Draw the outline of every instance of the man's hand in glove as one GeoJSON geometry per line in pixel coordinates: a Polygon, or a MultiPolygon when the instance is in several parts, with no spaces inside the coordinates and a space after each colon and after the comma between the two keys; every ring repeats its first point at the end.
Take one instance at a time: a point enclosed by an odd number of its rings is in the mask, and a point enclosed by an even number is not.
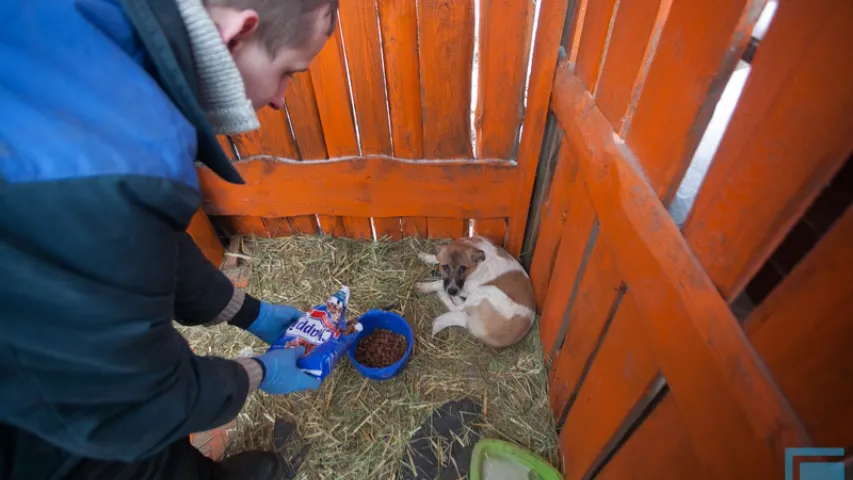
{"type": "Polygon", "coordinates": [[[322,380],[307,374],[300,370],[296,364],[297,359],[304,355],[304,347],[297,347],[272,350],[259,357],[254,358],[263,365],[264,375],[259,386],[260,390],[272,394],[287,394],[305,390],[314,390],[320,387],[322,380]]]}
{"type": "Polygon", "coordinates": [[[302,316],[304,313],[290,306],[275,305],[265,302],[261,302],[260,309],[257,319],[249,326],[247,330],[268,344],[273,344],[286,330],[290,326],[302,316]]]}

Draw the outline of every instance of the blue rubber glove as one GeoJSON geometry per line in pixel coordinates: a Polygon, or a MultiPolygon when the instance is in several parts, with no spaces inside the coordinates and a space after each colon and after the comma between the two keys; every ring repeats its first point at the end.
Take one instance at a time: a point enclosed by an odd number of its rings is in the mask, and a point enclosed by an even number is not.
{"type": "Polygon", "coordinates": [[[256,320],[249,326],[247,330],[268,344],[272,344],[281,337],[288,327],[298,320],[305,313],[289,306],[275,305],[265,302],[261,302],[259,314],[256,320]]]}
{"type": "Polygon", "coordinates": [[[259,386],[260,390],[272,394],[286,394],[306,390],[316,390],[320,385],[322,380],[302,372],[296,365],[297,359],[304,355],[304,347],[271,350],[261,356],[254,358],[263,364],[265,371],[264,377],[259,386]]]}

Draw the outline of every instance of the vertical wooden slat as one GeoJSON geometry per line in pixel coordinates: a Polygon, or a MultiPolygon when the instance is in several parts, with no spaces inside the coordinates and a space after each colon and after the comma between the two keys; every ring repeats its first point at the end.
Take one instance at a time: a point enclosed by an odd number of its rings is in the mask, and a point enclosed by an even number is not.
{"type": "Polygon", "coordinates": [[[818,445],[822,446],[853,445],[853,347],[853,235],[853,207],[849,207],[844,214],[806,257],[757,309],[746,321],[744,326],[751,341],[818,445]]]}
{"type": "Polygon", "coordinates": [[[597,0],[588,2],[581,35],[576,67],[577,74],[591,92],[594,88],[603,56],[607,36],[616,0],[597,0]]]}
{"type": "Polygon", "coordinates": [[[507,223],[505,218],[500,218],[496,219],[478,219],[474,220],[473,228],[476,235],[482,236],[488,239],[497,246],[503,246],[505,241],[507,223]]]}
{"type": "Polygon", "coordinates": [[[299,153],[291,133],[289,122],[284,111],[276,111],[269,107],[264,107],[257,113],[261,126],[259,130],[231,136],[242,160],[259,155],[268,155],[293,159],[299,159],[299,153]]]}
{"type": "MultiPolygon", "coordinates": [[[[382,36],[388,104],[390,117],[393,152],[396,157],[410,159],[423,158],[423,123],[421,101],[421,88],[419,68],[418,39],[417,0],[378,0],[378,6],[382,36]]],[[[419,236],[426,236],[426,217],[415,219],[400,219],[404,236],[418,236],[417,227],[413,222],[422,224],[419,236]]],[[[387,223],[391,219],[374,219],[380,221],[382,229],[385,233],[391,233],[395,230],[387,223]]],[[[381,227],[375,223],[378,237],[381,227]]]]}
{"type": "Polygon", "coordinates": [[[539,21],[535,36],[526,111],[524,115],[523,130],[517,157],[518,179],[513,183],[512,201],[508,223],[508,232],[506,248],[514,257],[520,255],[525,233],[530,204],[548,111],[554,72],[559,52],[559,47],[568,7],[568,0],[541,0],[539,21]]]}
{"type": "Polygon", "coordinates": [[[289,219],[286,217],[278,217],[276,218],[263,218],[262,221],[266,230],[267,230],[269,236],[273,238],[291,236],[291,229],[289,219]]]}
{"type": "Polygon", "coordinates": [[[375,218],[373,219],[376,236],[378,240],[386,237],[391,240],[401,240],[403,233],[400,217],[393,217],[391,218],[375,218]]]}
{"type": "Polygon", "coordinates": [[[209,219],[203,210],[199,209],[190,220],[187,231],[206,258],[217,267],[221,266],[224,258],[224,248],[209,219]]]}
{"type": "Polygon", "coordinates": [[[285,99],[295,139],[302,160],[317,160],[327,158],[327,154],[324,136],[310,71],[299,73],[293,76],[291,84],[285,93],[285,99]]]}
{"type": "Polygon", "coordinates": [[[342,217],[332,216],[318,215],[319,224],[321,229],[324,234],[337,238],[343,238],[347,237],[347,231],[342,217]]]}
{"type": "MultiPolygon", "coordinates": [[[[581,179],[573,184],[571,206],[561,236],[560,246],[553,264],[553,273],[549,275],[547,282],[541,285],[540,289],[547,289],[547,295],[537,294],[537,301],[541,302],[540,336],[545,354],[551,360],[565,332],[565,315],[571,304],[584,261],[584,257],[595,223],[595,213],[581,179]]],[[[541,280],[540,270],[546,267],[543,266],[531,271],[535,287],[541,280]]]]}
{"type": "Polygon", "coordinates": [[[468,158],[472,157],[469,117],[471,88],[471,75],[474,33],[474,14],[473,3],[469,1],[437,0],[418,0],[419,46],[421,74],[424,139],[424,156],[433,159],[468,158]]]}
{"type": "Polygon", "coordinates": [[[793,1],[780,3],[773,23],[757,51],[740,101],[684,228],[684,233],[699,259],[723,294],[730,299],[735,298],[846,159],[853,147],[853,91],[848,80],[853,74],[853,63],[837,60],[853,56],[853,2],[815,2],[793,1]]]}
{"type": "Polygon", "coordinates": [[[414,159],[423,157],[423,133],[420,80],[419,75],[417,5],[415,0],[379,0],[378,5],[382,34],[382,43],[385,59],[385,75],[390,113],[394,155],[398,157],[414,159]]]}
{"type": "Polygon", "coordinates": [[[505,0],[482,0],[480,10],[478,101],[475,116],[475,126],[477,130],[477,158],[511,159],[515,157],[523,109],[523,96],[526,79],[534,4],[529,1],[505,0]]]}
{"type": "Polygon", "coordinates": [[[542,308],[551,281],[552,271],[556,266],[555,260],[560,246],[565,222],[571,207],[586,195],[585,189],[578,176],[577,165],[577,160],[573,158],[570,146],[563,142],[560,148],[557,164],[549,193],[545,202],[543,202],[539,233],[535,247],[533,259],[531,263],[530,272],[539,308],[542,308]]]}
{"type": "Polygon", "coordinates": [[[576,392],[592,354],[598,346],[615,302],[619,299],[622,280],[615,267],[611,249],[600,236],[595,244],[579,284],[576,298],[568,313],[568,327],[562,347],[554,358],[550,373],[549,392],[556,419],[560,417],[576,392]]]}
{"type": "Polygon", "coordinates": [[[348,238],[351,238],[361,240],[373,240],[372,230],[369,218],[363,217],[343,217],[343,224],[348,238]]]}
{"type": "Polygon", "coordinates": [[[292,233],[299,234],[314,235],[318,233],[318,224],[315,216],[311,215],[306,215],[302,216],[290,217],[290,224],[292,233]]]}
{"type": "Polygon", "coordinates": [[[403,231],[403,235],[406,237],[428,237],[427,220],[425,217],[403,217],[401,220],[403,231]]]}
{"type": "Polygon", "coordinates": [[[462,237],[467,236],[465,221],[461,219],[447,218],[440,218],[430,217],[427,221],[427,231],[429,238],[440,239],[456,239],[462,237]]]}
{"type": "Polygon", "coordinates": [[[230,230],[234,234],[255,236],[264,237],[269,237],[270,235],[261,217],[251,216],[239,216],[236,215],[232,216],[219,217],[224,219],[230,230]]]}
{"type": "MultiPolygon", "coordinates": [[[[643,332],[639,313],[629,291],[625,296],[603,340],[600,348],[560,432],[561,450],[567,454],[563,466],[565,478],[582,478],[588,474],[632,409],[647,394],[646,389],[657,376],[658,367],[643,332]]],[[[634,472],[643,476],[648,472],[634,472]]]]}
{"type": "Polygon", "coordinates": [[[595,479],[612,480],[622,480],[636,478],[671,480],[703,478],[715,478],[705,476],[677,407],[672,395],[668,393],[606,465],[595,479]]]}
{"type": "MultiPolygon", "coordinates": [[[[316,96],[318,110],[322,125],[326,148],[329,158],[360,155],[352,114],[348,81],[346,72],[340,26],[338,25],[330,39],[310,67],[311,78],[316,96]]],[[[321,228],[326,234],[336,237],[347,237],[347,231],[343,218],[319,216],[321,228]]]]}
{"type": "Polygon", "coordinates": [[[672,0],[620,0],[611,38],[607,53],[607,59],[600,75],[599,84],[595,94],[596,102],[615,128],[617,132],[621,131],[623,120],[631,107],[634,92],[644,79],[643,67],[657,47],[657,38],[653,35],[656,24],[661,28],[672,0]]]}
{"type": "Polygon", "coordinates": [[[311,65],[310,72],[325,140],[329,158],[360,155],[352,116],[348,82],[344,61],[340,28],[336,27],[335,31],[320,53],[311,65]]]}
{"type": "Polygon", "coordinates": [[[717,103],[727,80],[748,43],[752,27],[767,0],[735,0],[723,2],[716,0],[673,0],[629,129],[626,140],[644,168],[655,191],[667,202],[674,194],[717,103]]]}
{"type": "Polygon", "coordinates": [[[391,138],[389,126],[389,116],[386,97],[383,61],[381,53],[380,35],[376,0],[349,0],[340,3],[340,17],[342,34],[345,47],[351,81],[353,100],[355,107],[362,153],[366,155],[377,154],[391,155],[391,138]]]}

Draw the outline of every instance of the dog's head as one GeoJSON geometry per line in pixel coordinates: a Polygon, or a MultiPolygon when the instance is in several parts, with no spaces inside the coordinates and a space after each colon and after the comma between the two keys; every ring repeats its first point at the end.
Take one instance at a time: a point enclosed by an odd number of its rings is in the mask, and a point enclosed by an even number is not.
{"type": "Polygon", "coordinates": [[[466,280],[478,267],[485,259],[485,252],[473,246],[468,242],[464,240],[457,240],[441,248],[436,258],[438,260],[445,290],[450,296],[457,296],[464,286],[466,280]]]}

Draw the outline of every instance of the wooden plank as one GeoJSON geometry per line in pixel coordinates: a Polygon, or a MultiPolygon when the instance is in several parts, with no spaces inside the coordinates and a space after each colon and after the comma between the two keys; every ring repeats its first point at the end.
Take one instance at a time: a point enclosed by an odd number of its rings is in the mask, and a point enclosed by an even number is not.
{"type": "Polygon", "coordinates": [[[388,107],[386,101],[385,80],[376,0],[350,0],[340,3],[340,18],[343,41],[345,47],[351,82],[353,101],[356,112],[361,150],[364,155],[373,154],[392,154],[388,107]]]}
{"type": "Polygon", "coordinates": [[[406,162],[384,157],[371,157],[327,162],[298,162],[282,160],[257,159],[234,164],[246,182],[244,186],[229,184],[205,167],[198,168],[199,180],[205,199],[205,207],[210,214],[274,217],[320,214],[325,215],[348,215],[361,217],[418,216],[430,215],[461,218],[498,218],[507,216],[510,199],[504,190],[516,177],[514,168],[508,164],[461,162],[406,162]]]}
{"type": "Polygon", "coordinates": [[[853,75],[853,64],[837,60],[853,56],[853,2],[815,2],[793,1],[780,4],[772,25],[756,54],[740,101],[684,228],[684,232],[700,261],[723,294],[730,299],[736,297],[844,162],[853,148],[853,90],[846,79],[853,75]]]}
{"type": "Polygon", "coordinates": [[[269,237],[270,235],[263,221],[260,217],[252,216],[247,216],[234,215],[230,216],[225,216],[221,217],[229,227],[231,233],[242,235],[246,235],[264,237],[269,237]]]}
{"type": "Polygon", "coordinates": [[[656,192],[667,202],[673,196],[695,150],[727,81],[748,43],[753,25],[767,0],[735,0],[723,2],[716,0],[673,0],[632,120],[627,131],[627,142],[639,159],[656,192]]]}
{"type": "Polygon", "coordinates": [[[297,234],[315,235],[319,232],[317,218],[313,215],[304,215],[302,216],[292,217],[289,219],[292,233],[297,234]]]}
{"type": "Polygon", "coordinates": [[[234,160],[234,154],[232,145],[230,140],[227,136],[223,135],[217,135],[217,139],[219,143],[226,155],[229,159],[234,160]]]}
{"type": "Polygon", "coordinates": [[[265,106],[257,113],[261,126],[259,130],[231,136],[235,146],[240,156],[241,160],[260,155],[268,155],[293,159],[299,159],[299,153],[291,133],[289,121],[284,111],[277,111],[265,106]]]}
{"type": "Polygon", "coordinates": [[[387,238],[391,240],[398,240],[402,239],[403,231],[400,217],[391,217],[389,218],[374,218],[373,221],[377,240],[384,238],[387,238]]]}
{"type": "Polygon", "coordinates": [[[438,239],[455,239],[463,237],[467,237],[466,221],[458,218],[447,218],[431,217],[427,219],[427,231],[429,238],[438,239]]]}
{"type": "Polygon", "coordinates": [[[372,230],[369,218],[363,217],[343,217],[343,222],[348,238],[360,240],[373,240],[372,230]]]}
{"type": "Polygon", "coordinates": [[[330,39],[312,63],[309,71],[316,97],[317,107],[321,121],[327,151],[330,158],[336,157],[360,155],[353,121],[347,76],[345,66],[340,28],[338,26],[330,39]]]}
{"type": "Polygon", "coordinates": [[[378,0],[378,6],[382,36],[386,82],[394,155],[403,158],[423,158],[423,132],[417,32],[417,5],[415,0],[378,0]]]}
{"type": "Polygon", "coordinates": [[[321,230],[325,234],[337,238],[345,238],[348,236],[343,217],[334,216],[318,215],[318,218],[321,230]]]}
{"type": "Polygon", "coordinates": [[[656,357],[668,382],[703,467],[715,478],[772,478],[783,475],[785,447],[809,445],[810,441],[795,415],[747,339],[741,327],[693,255],[681,234],[641,172],[632,154],[618,137],[579,79],[563,63],[555,80],[554,111],[569,141],[580,151],[580,166],[600,221],[602,233],[612,248],[619,271],[634,294],[656,357]]]}
{"type": "MultiPolygon", "coordinates": [[[[566,332],[565,316],[570,307],[582,270],[584,258],[595,223],[595,212],[581,180],[570,190],[572,194],[571,208],[561,235],[562,240],[555,260],[553,272],[548,282],[544,284],[548,294],[543,296],[537,295],[537,300],[542,302],[540,324],[540,336],[547,359],[551,362],[566,332]]],[[[534,287],[539,276],[538,270],[531,270],[534,287]]]]}
{"type": "Polygon", "coordinates": [[[513,190],[511,194],[512,202],[509,215],[507,243],[505,247],[512,255],[519,256],[523,244],[530,204],[549,106],[554,72],[559,52],[559,47],[568,6],[568,0],[541,0],[539,21],[535,36],[527,103],[517,158],[517,174],[511,183],[513,190]]]}
{"type": "MultiPolygon", "coordinates": [[[[587,4],[583,27],[583,32],[581,36],[577,58],[576,70],[577,74],[590,91],[594,92],[594,88],[605,53],[605,46],[610,28],[611,19],[615,13],[614,8],[616,4],[616,0],[597,0],[587,4]]],[[[635,37],[635,41],[640,39],[635,37]]]]}
{"type": "Polygon", "coordinates": [[[849,380],[853,362],[853,351],[850,347],[853,336],[853,225],[853,206],[849,208],[818,244],[753,313],[746,321],[744,327],[752,343],[818,445],[853,445],[853,383],[849,380]]]}
{"type": "Polygon", "coordinates": [[[428,236],[427,227],[427,219],[424,217],[402,217],[401,220],[403,231],[403,235],[406,237],[421,237],[425,238],[428,236]]]}
{"type": "Polygon", "coordinates": [[[322,126],[313,87],[310,71],[295,74],[292,78],[291,83],[285,93],[286,108],[289,115],[294,137],[300,154],[300,158],[304,160],[315,160],[327,158],[327,154],[322,126]]]}
{"type": "Polygon", "coordinates": [[[608,61],[603,65],[595,94],[596,102],[617,132],[621,132],[625,116],[630,114],[635,105],[634,93],[640,89],[647,73],[648,67],[654,52],[672,0],[620,0],[607,55],[608,61]]]}
{"type": "Polygon", "coordinates": [[[599,237],[595,244],[579,284],[575,300],[568,314],[568,327],[562,347],[553,359],[549,382],[550,386],[549,392],[556,419],[560,419],[563,413],[574,400],[593,355],[612,316],[614,303],[620,300],[622,279],[616,269],[610,247],[599,237]]]}
{"type": "Polygon", "coordinates": [[[537,300],[537,304],[541,311],[550,285],[552,272],[556,265],[555,261],[561,242],[564,226],[572,204],[578,201],[582,201],[586,193],[582,183],[578,183],[577,161],[573,158],[570,146],[563,144],[560,148],[557,164],[549,193],[545,202],[543,202],[539,234],[535,245],[534,254],[530,269],[530,274],[537,300]]]}
{"type": "Polygon", "coordinates": [[[511,159],[515,157],[523,110],[523,101],[530,45],[534,3],[529,1],[505,0],[482,0],[480,4],[480,18],[478,88],[478,99],[475,114],[476,141],[477,157],[511,159]]]}
{"type": "Polygon", "coordinates": [[[273,238],[291,236],[291,230],[290,223],[287,217],[278,217],[276,218],[264,218],[262,219],[264,226],[268,233],[269,237],[273,238]]]}
{"type": "Polygon", "coordinates": [[[200,209],[194,214],[189,223],[187,231],[206,258],[217,267],[221,266],[224,259],[224,248],[209,219],[206,213],[200,209]]]}
{"type": "Polygon", "coordinates": [[[507,222],[505,218],[498,218],[496,219],[477,219],[473,221],[473,225],[474,233],[488,239],[497,246],[503,246],[505,241],[507,222]]]}
{"type": "MultiPolygon", "coordinates": [[[[699,478],[715,478],[705,475],[698,457],[691,444],[691,439],[687,432],[687,428],[680,418],[678,408],[671,394],[667,394],[645,420],[595,478],[599,480],[620,480],[638,478],[673,480],[699,478]]],[[[727,478],[750,478],[741,476],[727,478]]]]}
{"type": "MultiPolygon", "coordinates": [[[[634,299],[629,291],[625,296],[603,340],[600,348],[560,432],[560,449],[567,453],[563,467],[565,478],[587,478],[599,458],[606,453],[605,449],[635,405],[648,393],[647,388],[658,375],[658,366],[644,336],[641,320],[634,299]]],[[[646,477],[646,472],[635,472],[635,475],[646,477]]]]}
{"type": "Polygon", "coordinates": [[[473,156],[471,143],[469,119],[471,87],[471,75],[474,33],[474,11],[472,2],[447,0],[418,0],[418,40],[420,57],[424,138],[424,155],[431,159],[468,158],[473,156]]]}

